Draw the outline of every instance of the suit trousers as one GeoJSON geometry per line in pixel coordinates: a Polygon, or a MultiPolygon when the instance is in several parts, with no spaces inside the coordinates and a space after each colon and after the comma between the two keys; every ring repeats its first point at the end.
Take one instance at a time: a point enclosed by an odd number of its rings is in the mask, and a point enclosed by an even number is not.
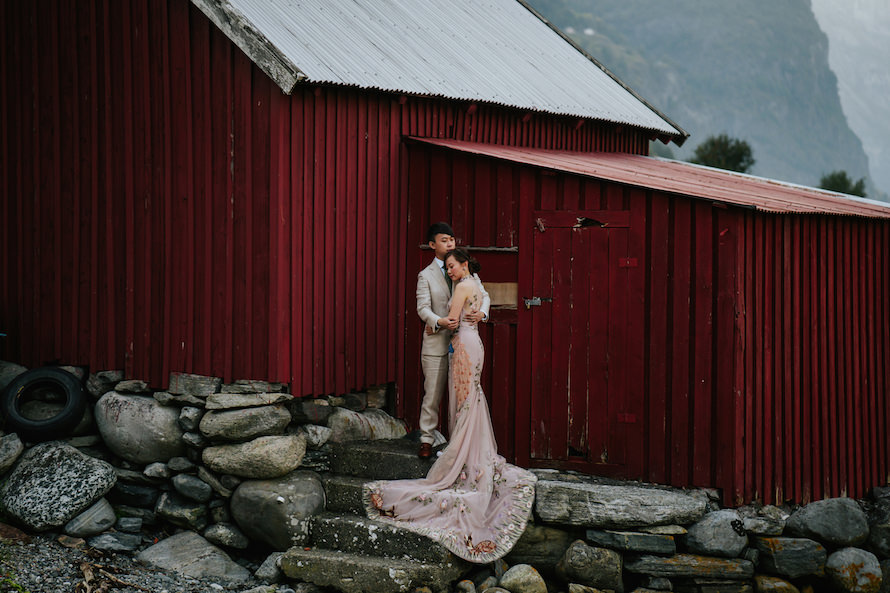
{"type": "Polygon", "coordinates": [[[442,397],[446,390],[448,377],[449,354],[444,355],[422,355],[422,368],[424,375],[424,395],[420,412],[419,425],[421,432],[421,441],[432,444],[435,439],[433,432],[439,425],[439,408],[442,397]]]}

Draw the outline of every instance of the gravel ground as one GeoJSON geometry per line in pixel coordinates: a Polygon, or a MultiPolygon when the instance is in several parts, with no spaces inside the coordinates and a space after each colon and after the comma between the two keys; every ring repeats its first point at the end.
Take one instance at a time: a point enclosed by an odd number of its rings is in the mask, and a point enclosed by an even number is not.
{"type": "Polygon", "coordinates": [[[103,553],[83,547],[65,547],[50,535],[32,535],[24,541],[0,539],[0,592],[57,593],[138,593],[147,591],[153,593],[209,593],[225,591],[261,593],[294,593],[288,586],[265,586],[256,580],[235,584],[204,579],[195,579],[173,572],[163,571],[149,567],[124,554],[103,553]]]}

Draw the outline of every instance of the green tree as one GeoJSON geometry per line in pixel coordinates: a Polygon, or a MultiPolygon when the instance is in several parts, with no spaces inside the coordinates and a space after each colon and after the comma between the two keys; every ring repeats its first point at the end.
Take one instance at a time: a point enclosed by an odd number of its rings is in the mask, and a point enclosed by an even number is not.
{"type": "Polygon", "coordinates": [[[732,138],[725,134],[710,136],[696,147],[690,162],[717,168],[747,173],[755,163],[750,145],[746,141],[732,138]]]}
{"type": "Polygon", "coordinates": [[[865,180],[862,178],[855,182],[849,177],[846,171],[839,170],[821,176],[819,187],[823,189],[862,197],[866,197],[865,186],[865,180]]]}

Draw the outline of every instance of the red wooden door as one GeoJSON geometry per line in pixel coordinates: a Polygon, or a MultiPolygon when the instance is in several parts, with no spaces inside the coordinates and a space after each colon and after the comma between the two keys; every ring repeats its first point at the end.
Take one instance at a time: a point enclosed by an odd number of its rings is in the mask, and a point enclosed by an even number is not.
{"type": "Polygon", "coordinates": [[[531,310],[532,341],[530,455],[532,460],[576,462],[583,466],[622,466],[626,461],[627,422],[625,409],[627,333],[628,273],[636,264],[627,255],[629,213],[625,211],[537,211],[535,216],[532,293],[519,304],[531,310]]]}

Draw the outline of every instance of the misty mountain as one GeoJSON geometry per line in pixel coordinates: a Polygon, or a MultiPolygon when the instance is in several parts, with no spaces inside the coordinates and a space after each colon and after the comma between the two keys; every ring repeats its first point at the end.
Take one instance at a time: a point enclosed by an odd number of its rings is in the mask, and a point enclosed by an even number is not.
{"type": "Polygon", "coordinates": [[[841,106],[837,79],[828,64],[828,39],[819,26],[807,0],[752,0],[748,2],[712,2],[704,0],[530,0],[533,7],[665,115],[691,134],[682,148],[670,145],[674,158],[687,160],[697,145],[711,135],[725,133],[750,143],[756,162],[751,173],[815,187],[824,173],[844,169],[853,178],[868,177],[868,162],[860,140],[849,127],[841,106]]]}
{"type": "Polygon", "coordinates": [[[813,0],[813,10],[820,25],[829,38],[829,64],[838,77],[841,103],[851,127],[861,140],[869,160],[869,169],[874,182],[885,194],[890,192],[890,105],[890,27],[890,11],[886,0],[848,0],[842,3],[835,0],[813,0]]]}

